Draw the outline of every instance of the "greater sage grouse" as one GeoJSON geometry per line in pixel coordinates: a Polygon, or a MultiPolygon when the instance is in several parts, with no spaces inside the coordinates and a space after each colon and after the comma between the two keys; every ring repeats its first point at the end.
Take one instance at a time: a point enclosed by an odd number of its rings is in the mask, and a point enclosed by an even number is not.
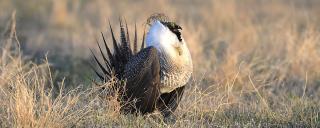
{"type": "Polygon", "coordinates": [[[101,71],[95,70],[95,71],[99,78],[105,82],[113,78],[115,78],[121,82],[115,87],[119,88],[121,94],[119,97],[122,112],[129,113],[139,113],[144,114],[159,110],[165,118],[173,113],[178,105],[184,92],[185,85],[186,85],[191,77],[193,70],[192,60],[185,41],[181,33],[182,28],[174,22],[168,21],[166,17],[162,15],[153,15],[148,20],[149,29],[146,38],[146,47],[144,47],[145,41],[145,33],[144,33],[140,49],[138,52],[137,39],[137,31],[135,26],[135,31],[133,43],[133,48],[131,47],[128,29],[127,25],[124,26],[120,20],[120,43],[117,43],[111,26],[109,22],[113,46],[112,53],[107,43],[103,34],[102,33],[106,55],[104,53],[101,49],[100,45],[98,44],[103,61],[99,61],[94,54],[94,58],[98,65],[101,71]]]}

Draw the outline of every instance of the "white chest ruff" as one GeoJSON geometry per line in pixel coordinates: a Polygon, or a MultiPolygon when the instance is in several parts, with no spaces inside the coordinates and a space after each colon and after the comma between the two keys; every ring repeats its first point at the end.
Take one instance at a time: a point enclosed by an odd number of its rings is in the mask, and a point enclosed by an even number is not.
{"type": "Polygon", "coordinates": [[[176,89],[177,88],[181,87],[185,85],[186,85],[189,80],[191,76],[191,72],[184,72],[180,73],[176,73],[168,74],[164,73],[163,77],[161,77],[161,81],[160,92],[163,93],[168,93],[176,89]]]}
{"type": "Polygon", "coordinates": [[[187,83],[191,77],[193,69],[193,68],[190,55],[189,52],[184,52],[184,55],[181,56],[177,58],[173,59],[171,57],[167,57],[162,54],[161,56],[160,54],[160,62],[161,68],[160,67],[161,74],[161,78],[160,92],[163,93],[167,93],[172,91],[187,84],[187,83]]]}
{"type": "Polygon", "coordinates": [[[161,78],[160,76],[161,81],[160,90],[161,93],[167,93],[187,84],[191,76],[193,69],[191,57],[189,51],[183,38],[181,36],[181,40],[178,39],[177,35],[170,30],[159,21],[155,21],[150,28],[146,38],[146,42],[147,46],[155,47],[158,51],[159,56],[160,60],[160,68],[161,74],[160,72],[161,78]]]}

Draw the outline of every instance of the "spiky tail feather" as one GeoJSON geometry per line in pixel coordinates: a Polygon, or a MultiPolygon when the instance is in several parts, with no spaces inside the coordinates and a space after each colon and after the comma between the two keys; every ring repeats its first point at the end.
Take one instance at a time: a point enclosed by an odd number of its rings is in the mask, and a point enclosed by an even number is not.
{"type": "Polygon", "coordinates": [[[135,24],[135,28],[133,44],[133,48],[131,48],[129,34],[127,23],[125,23],[125,27],[120,19],[120,37],[121,41],[122,42],[118,43],[114,35],[113,29],[112,28],[110,23],[109,21],[109,26],[111,34],[113,46],[113,52],[111,52],[110,47],[107,43],[106,39],[103,33],[101,31],[101,34],[103,41],[106,53],[106,55],[103,51],[98,41],[97,42],[99,49],[101,55],[104,61],[100,61],[95,54],[91,51],[93,55],[95,61],[98,65],[100,69],[93,68],[96,74],[100,79],[101,80],[105,82],[110,80],[112,77],[116,77],[120,81],[123,77],[125,65],[127,64],[129,59],[135,54],[137,53],[144,48],[145,40],[145,33],[144,31],[143,38],[141,44],[140,50],[138,52],[137,29],[135,24]]]}

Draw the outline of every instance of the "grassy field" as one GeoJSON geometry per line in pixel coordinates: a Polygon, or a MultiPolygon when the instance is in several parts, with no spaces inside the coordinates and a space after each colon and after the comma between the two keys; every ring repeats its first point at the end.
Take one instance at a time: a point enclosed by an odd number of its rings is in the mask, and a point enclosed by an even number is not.
{"type": "MultiPolygon", "coordinates": [[[[166,0],[158,1],[136,0],[127,1],[109,0],[92,0],[88,1],[80,0],[28,0],[28,2],[21,0],[0,0],[0,116],[0,127],[320,127],[320,0],[242,0],[205,0],[201,1],[185,0],[166,0]],[[96,77],[87,63],[93,61],[89,48],[97,49],[96,40],[101,41],[100,32],[104,32],[110,42],[110,35],[107,24],[109,19],[118,34],[118,21],[120,16],[125,18],[132,34],[136,22],[138,29],[138,39],[142,41],[142,35],[147,18],[152,14],[158,12],[164,13],[183,27],[183,35],[188,45],[192,55],[194,66],[194,76],[192,82],[187,88],[184,96],[175,114],[177,118],[176,122],[167,124],[163,122],[158,112],[144,116],[123,115],[119,114],[119,104],[114,96],[106,96],[96,88],[90,79],[96,77]]],[[[117,81],[112,81],[104,85],[111,85],[117,81]]]]}

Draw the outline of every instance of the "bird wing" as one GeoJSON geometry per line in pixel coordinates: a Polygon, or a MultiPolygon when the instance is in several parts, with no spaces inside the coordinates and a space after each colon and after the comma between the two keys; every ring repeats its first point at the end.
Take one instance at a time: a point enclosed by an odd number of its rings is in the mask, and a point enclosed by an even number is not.
{"type": "Polygon", "coordinates": [[[159,91],[160,83],[160,66],[158,54],[156,48],[152,47],[148,47],[143,49],[135,55],[131,57],[127,64],[124,73],[124,77],[126,80],[124,101],[132,101],[136,99],[135,103],[132,104],[123,108],[133,112],[137,110],[142,113],[146,113],[154,111],[156,102],[160,95],[160,89],[159,91]]]}

